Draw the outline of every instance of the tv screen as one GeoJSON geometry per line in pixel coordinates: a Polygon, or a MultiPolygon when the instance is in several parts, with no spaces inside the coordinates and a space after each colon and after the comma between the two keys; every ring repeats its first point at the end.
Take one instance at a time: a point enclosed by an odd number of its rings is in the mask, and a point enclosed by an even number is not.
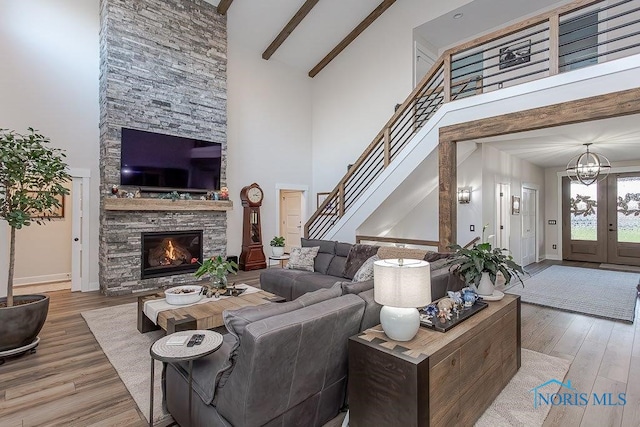
{"type": "Polygon", "coordinates": [[[218,190],[220,186],[221,160],[221,144],[188,138],[167,135],[125,128],[122,128],[121,151],[121,185],[161,189],[166,190],[218,190]]]}

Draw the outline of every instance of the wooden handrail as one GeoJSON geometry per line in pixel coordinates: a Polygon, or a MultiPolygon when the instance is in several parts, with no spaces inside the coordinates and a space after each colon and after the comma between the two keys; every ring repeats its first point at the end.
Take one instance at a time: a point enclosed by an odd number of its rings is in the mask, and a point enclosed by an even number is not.
{"type": "MultiPolygon", "coordinates": [[[[560,17],[603,2],[605,0],[575,0],[567,4],[526,19],[517,23],[471,40],[449,49],[442,53],[428,72],[420,81],[346,173],[326,199],[311,216],[305,225],[305,236],[309,236],[310,230],[324,232],[346,213],[351,205],[362,193],[377,175],[389,165],[412,137],[440,107],[444,103],[453,101],[464,93],[479,94],[484,92],[485,85],[490,86],[501,83],[489,78],[498,74],[485,75],[452,82],[452,63],[458,60],[455,56],[478,47],[484,52],[511,43],[507,40],[501,41],[502,45],[492,46],[488,44],[548,22],[548,27],[541,30],[534,30],[534,34],[548,31],[549,49],[548,59],[529,62],[533,65],[548,60],[548,68],[518,77],[507,77],[505,82],[543,72],[553,75],[559,73],[559,35],[560,17]],[[332,215],[331,219],[322,219],[321,215],[332,215]],[[470,85],[475,80],[475,91],[470,85]]],[[[511,72],[519,70],[522,66],[512,67],[511,72]]],[[[492,65],[481,69],[483,70],[498,66],[492,65]]],[[[490,57],[496,59],[497,54],[490,57]]],[[[488,60],[484,56],[482,62],[488,60]]]]}
{"type": "Polygon", "coordinates": [[[390,243],[407,244],[425,246],[432,246],[437,247],[439,243],[438,241],[422,240],[416,239],[396,238],[392,237],[370,236],[356,235],[356,243],[360,243],[362,241],[370,241],[386,243],[390,243]]]}
{"type": "Polygon", "coordinates": [[[464,248],[468,248],[475,244],[476,242],[480,240],[480,237],[478,236],[462,247],[464,248]]]}

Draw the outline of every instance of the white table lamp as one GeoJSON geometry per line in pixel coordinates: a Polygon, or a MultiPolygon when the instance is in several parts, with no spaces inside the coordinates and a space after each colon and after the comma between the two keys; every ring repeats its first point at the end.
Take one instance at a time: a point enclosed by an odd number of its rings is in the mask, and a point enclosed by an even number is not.
{"type": "Polygon", "coordinates": [[[374,300],[383,306],[380,313],[380,320],[385,334],[394,341],[410,341],[416,334],[420,325],[419,313],[416,307],[422,307],[431,303],[431,284],[430,265],[426,261],[410,259],[388,259],[374,262],[374,300]]]}

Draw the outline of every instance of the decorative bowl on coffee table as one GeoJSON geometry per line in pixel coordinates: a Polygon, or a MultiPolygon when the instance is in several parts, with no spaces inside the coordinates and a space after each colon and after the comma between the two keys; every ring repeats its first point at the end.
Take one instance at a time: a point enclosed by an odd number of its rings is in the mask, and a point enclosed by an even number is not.
{"type": "Polygon", "coordinates": [[[203,286],[191,285],[184,285],[171,288],[164,291],[167,303],[173,305],[182,305],[191,304],[199,301],[202,297],[201,292],[203,286]]]}

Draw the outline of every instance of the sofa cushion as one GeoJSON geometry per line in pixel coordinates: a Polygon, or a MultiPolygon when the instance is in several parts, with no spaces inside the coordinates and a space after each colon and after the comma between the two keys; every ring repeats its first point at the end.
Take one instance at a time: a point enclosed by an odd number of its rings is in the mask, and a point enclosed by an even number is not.
{"type": "Polygon", "coordinates": [[[289,301],[293,299],[291,295],[291,291],[296,285],[296,281],[298,277],[310,274],[314,274],[306,271],[275,268],[270,268],[262,271],[260,275],[260,287],[265,291],[273,293],[282,297],[289,301]]]}
{"type": "Polygon", "coordinates": [[[358,296],[365,301],[365,310],[362,318],[360,328],[360,332],[370,328],[380,324],[380,313],[382,306],[374,301],[374,289],[370,289],[359,293],[358,296]]]}
{"type": "Polygon", "coordinates": [[[378,255],[374,255],[365,261],[360,268],[356,273],[353,278],[353,282],[359,282],[373,280],[374,276],[374,263],[380,259],[378,255]]]}
{"type": "Polygon", "coordinates": [[[375,246],[363,244],[355,244],[350,250],[346,260],[345,266],[342,275],[345,278],[352,279],[363,263],[378,252],[379,246],[375,246]]]}
{"type": "Polygon", "coordinates": [[[368,290],[373,289],[373,279],[371,280],[357,282],[349,281],[351,282],[344,281],[339,283],[341,287],[343,295],[348,294],[360,294],[360,293],[368,290]]]}
{"type": "MultiPolygon", "coordinates": [[[[237,338],[231,334],[224,334],[222,346],[216,351],[210,355],[193,361],[193,389],[206,404],[211,404],[215,396],[216,389],[224,387],[232,370],[232,361],[231,354],[233,349],[237,348],[237,338]]],[[[175,368],[183,378],[188,382],[189,362],[179,362],[174,364],[175,368]]]]}
{"type": "Polygon", "coordinates": [[[335,252],[336,242],[332,241],[315,239],[309,239],[301,238],[301,245],[303,248],[308,247],[320,247],[314,261],[314,271],[327,275],[330,264],[334,258],[335,252]]]}
{"type": "Polygon", "coordinates": [[[431,271],[440,270],[438,269],[447,268],[448,270],[448,264],[447,266],[448,260],[446,259],[440,259],[433,261],[429,262],[431,271]]]}
{"type": "Polygon", "coordinates": [[[286,269],[300,270],[314,272],[314,265],[315,257],[317,256],[319,248],[318,246],[314,247],[292,247],[290,253],[290,257],[286,265],[286,269]]]}
{"type": "Polygon", "coordinates": [[[342,295],[342,289],[339,282],[337,282],[330,288],[325,288],[317,290],[318,291],[309,292],[303,295],[296,299],[296,302],[299,302],[304,307],[306,307],[326,300],[338,297],[342,295]]]}
{"type": "Polygon", "coordinates": [[[291,301],[282,303],[271,303],[254,306],[243,307],[235,310],[223,310],[223,320],[227,330],[241,341],[245,329],[247,325],[253,322],[277,315],[286,313],[297,310],[303,307],[301,303],[297,301],[291,301]]]}
{"type": "Polygon", "coordinates": [[[396,259],[398,258],[423,260],[427,252],[426,250],[418,249],[406,248],[402,248],[389,246],[387,247],[382,247],[378,250],[377,254],[380,259],[396,259]]]}
{"type": "Polygon", "coordinates": [[[331,288],[335,283],[345,279],[339,277],[324,275],[317,273],[309,273],[297,277],[296,282],[291,292],[291,296],[294,300],[307,293],[308,292],[312,292],[324,288],[331,288]]]}
{"type": "Polygon", "coordinates": [[[327,274],[334,276],[338,276],[342,277],[346,263],[346,260],[350,250],[353,245],[346,243],[336,242],[336,253],[331,262],[328,269],[327,274]]]}

